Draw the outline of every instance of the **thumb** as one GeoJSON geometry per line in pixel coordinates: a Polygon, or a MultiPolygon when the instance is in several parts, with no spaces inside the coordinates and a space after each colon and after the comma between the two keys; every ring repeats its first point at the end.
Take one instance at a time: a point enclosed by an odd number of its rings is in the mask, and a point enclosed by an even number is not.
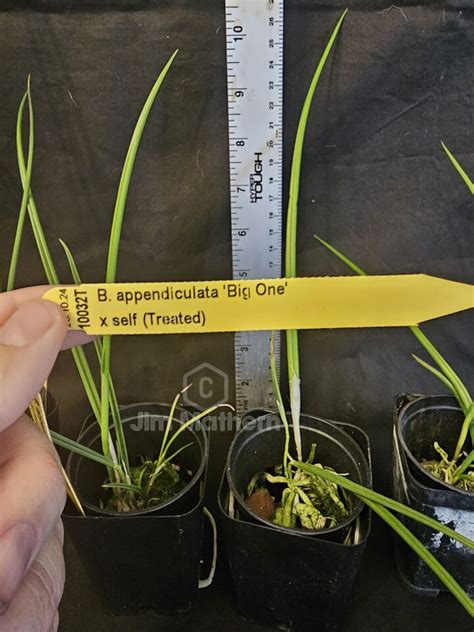
{"type": "Polygon", "coordinates": [[[62,310],[52,302],[41,300],[35,300],[21,306],[6,322],[0,330],[0,433],[21,415],[38,392],[49,375],[66,336],[67,326],[62,310]]]}

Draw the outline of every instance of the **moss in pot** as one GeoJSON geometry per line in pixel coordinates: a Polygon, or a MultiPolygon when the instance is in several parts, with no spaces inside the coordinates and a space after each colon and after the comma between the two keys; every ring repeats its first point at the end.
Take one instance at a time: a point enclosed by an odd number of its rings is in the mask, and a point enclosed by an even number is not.
{"type": "MultiPolygon", "coordinates": [[[[130,452],[129,482],[121,482],[117,465],[91,446],[100,445],[100,435],[95,424],[89,425],[81,435],[79,441],[72,441],[52,431],[53,438],[57,445],[69,449],[72,453],[68,463],[68,470],[85,507],[94,513],[106,515],[149,513],[165,506],[168,511],[173,500],[186,494],[194,498],[195,494],[191,494],[191,488],[201,481],[207,460],[207,441],[205,429],[201,422],[220,406],[213,406],[203,411],[192,414],[178,408],[181,392],[176,397],[166,416],[156,413],[156,408],[166,406],[155,404],[138,404],[121,409],[124,432],[130,452]],[[140,413],[150,410],[159,427],[152,432],[138,431],[134,426],[137,420],[136,409],[140,413]],[[92,472],[84,472],[88,461],[96,464],[92,472]],[[133,409],[133,415],[126,410],[133,409]],[[95,489],[98,484],[102,490],[95,489]]],[[[181,502],[177,509],[183,510],[190,504],[181,502]]],[[[112,437],[114,432],[113,425],[108,428],[112,437]]]]}
{"type": "MultiPolygon", "coordinates": [[[[278,527],[292,530],[299,529],[314,533],[320,531],[329,532],[342,524],[348,523],[350,517],[355,518],[362,506],[354,506],[346,492],[336,484],[311,477],[291,465],[294,460],[290,454],[290,445],[296,446],[295,434],[295,425],[289,423],[279,386],[276,368],[273,339],[271,349],[271,364],[272,380],[278,411],[278,417],[283,425],[284,435],[284,448],[281,462],[253,474],[245,489],[245,503],[249,510],[264,520],[278,527]]],[[[314,464],[317,452],[317,441],[310,443],[308,458],[305,463],[314,464]]],[[[302,447],[307,442],[307,435],[303,420],[297,429],[305,440],[300,440],[302,447]]],[[[327,422],[325,430],[329,433],[342,433],[327,422]]],[[[363,482],[367,482],[368,471],[365,465],[363,482]]],[[[333,469],[317,463],[319,468],[333,469]]],[[[333,450],[338,447],[335,441],[331,446],[333,450]]],[[[255,425],[257,430],[259,421],[257,418],[255,425]]],[[[366,461],[361,454],[359,460],[366,461]]],[[[275,427],[273,433],[279,428],[275,427]]]]}
{"type": "MultiPolygon", "coordinates": [[[[304,475],[295,476],[290,483],[284,474],[282,466],[274,466],[254,476],[248,486],[246,503],[251,510],[261,517],[278,525],[293,528],[300,527],[304,529],[316,530],[334,527],[341,521],[347,519],[349,515],[346,496],[343,490],[339,490],[338,486],[332,483],[320,482],[317,486],[314,480],[304,475]],[[295,505],[297,495],[303,501],[295,505]]],[[[316,443],[311,445],[311,452],[306,462],[313,465],[315,461],[316,443]]],[[[320,463],[316,465],[323,467],[320,463]]]]}

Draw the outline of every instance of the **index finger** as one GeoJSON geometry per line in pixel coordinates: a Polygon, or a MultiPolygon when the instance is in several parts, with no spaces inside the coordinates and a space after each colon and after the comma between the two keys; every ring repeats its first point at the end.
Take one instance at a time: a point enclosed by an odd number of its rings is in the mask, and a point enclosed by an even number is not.
{"type": "MultiPolygon", "coordinates": [[[[19,289],[4,293],[0,293],[0,327],[24,304],[34,300],[41,299],[44,294],[54,286],[44,285],[19,289]]],[[[62,348],[67,349],[71,347],[86,344],[94,339],[81,331],[70,331],[67,335],[62,348]]]]}

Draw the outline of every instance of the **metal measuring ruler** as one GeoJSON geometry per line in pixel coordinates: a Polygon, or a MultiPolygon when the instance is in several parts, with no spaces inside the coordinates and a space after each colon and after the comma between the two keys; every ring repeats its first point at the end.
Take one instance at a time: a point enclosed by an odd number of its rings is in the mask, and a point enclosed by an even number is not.
{"type": "MultiPolygon", "coordinates": [[[[227,83],[228,99],[231,214],[233,273],[235,279],[281,277],[282,262],[283,94],[283,0],[226,0],[227,83]]],[[[249,408],[272,406],[273,400],[270,366],[270,344],[271,332],[237,332],[235,337],[236,406],[238,418],[249,408]]],[[[277,335],[275,341],[276,362],[279,368],[280,341],[277,335]]]]}

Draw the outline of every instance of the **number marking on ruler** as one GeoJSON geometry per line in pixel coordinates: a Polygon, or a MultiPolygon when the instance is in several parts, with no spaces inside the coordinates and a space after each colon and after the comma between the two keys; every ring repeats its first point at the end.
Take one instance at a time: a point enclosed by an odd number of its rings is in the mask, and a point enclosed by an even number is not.
{"type": "MultiPolygon", "coordinates": [[[[233,274],[236,279],[281,277],[282,239],[283,114],[283,0],[226,0],[227,85],[228,95],[230,184],[233,274]]],[[[269,356],[271,332],[237,332],[235,338],[236,404],[238,417],[250,408],[271,406],[273,402],[269,356]]],[[[277,366],[279,367],[280,346],[278,335],[275,341],[277,366]]]]}

